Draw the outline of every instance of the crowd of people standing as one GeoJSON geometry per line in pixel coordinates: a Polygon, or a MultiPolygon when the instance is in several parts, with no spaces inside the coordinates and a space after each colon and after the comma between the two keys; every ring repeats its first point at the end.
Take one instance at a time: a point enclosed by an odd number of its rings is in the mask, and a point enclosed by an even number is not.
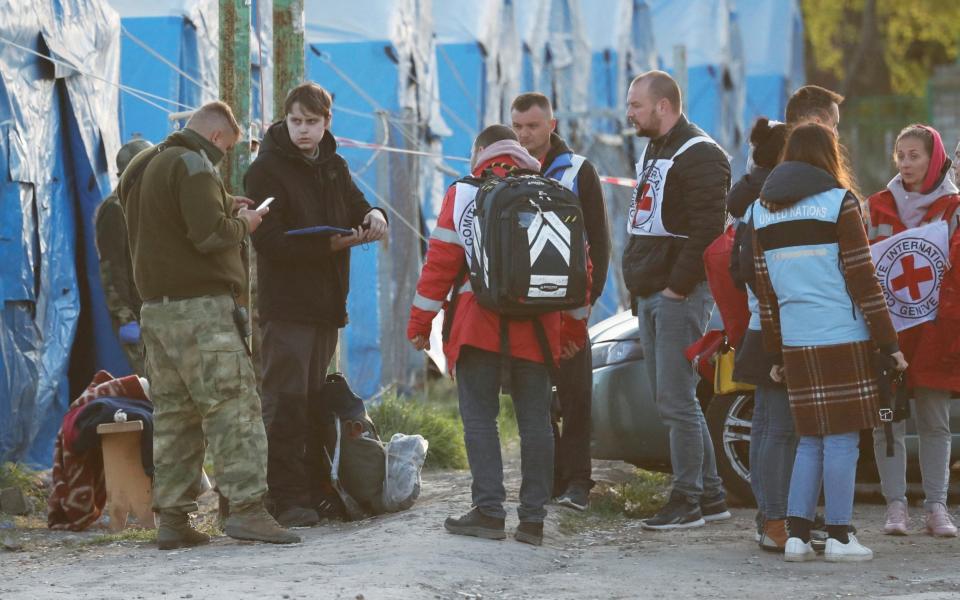
{"type": "MultiPolygon", "coordinates": [[[[912,326],[891,313],[893,286],[878,276],[870,246],[940,223],[947,256],[960,261],[960,197],[940,134],[927,125],[910,125],[898,135],[893,154],[898,173],[885,189],[864,199],[847,164],[838,134],[842,96],[816,86],[803,86],[789,98],[784,122],[762,117],[751,130],[752,166],[732,187],[730,161],[721,147],[683,114],[680,86],[667,73],[653,70],[634,79],[628,90],[626,116],[638,136],[650,139],[637,165],[637,185],[625,221],[630,237],[620,260],[639,329],[653,399],[668,430],[673,481],[668,501],[641,525],[655,531],[695,527],[730,518],[710,434],[696,393],[698,376],[683,352],[703,335],[715,305],[703,263],[704,250],[723,232],[729,214],[739,225],[730,275],[745,288],[750,321],[737,351],[734,379],[756,386],[750,454],[751,483],[758,506],[757,542],[791,561],[813,560],[818,498],[824,492],[825,557],[831,561],[867,561],[873,553],[856,538],[851,525],[861,430],[872,430],[887,512],[884,533],[908,534],[903,421],[886,426],[880,366],[905,373],[919,434],[927,532],[937,536],[957,536],[946,506],[949,475],[951,394],[960,389],[960,271],[946,266],[935,273],[935,316],[912,326]]],[[[98,249],[113,322],[135,369],[149,377],[155,412],[155,508],[160,515],[160,548],[200,545],[209,539],[188,524],[199,493],[204,452],[212,454],[218,489],[232,506],[224,531],[233,537],[285,544],[300,538],[283,527],[316,525],[327,514],[306,487],[307,404],[320,392],[346,316],[350,247],[384,238],[389,230],[385,211],[370,205],[357,187],[331,133],[333,98],[322,87],[308,82],[289,92],[284,118],[271,126],[245,179],[247,198],[227,194],[214,166],[241,137],[236,120],[225,103],[209,103],[194,113],[185,127],[154,147],[141,140],[120,150],[120,187],[98,212],[98,249]],[[263,370],[261,403],[237,300],[248,286],[241,253],[250,240],[257,251],[263,370]],[[342,228],[332,237],[285,235],[288,230],[316,226],[342,228]],[[271,196],[270,207],[253,208],[271,196]]],[[[520,431],[522,468],[517,540],[540,545],[548,501],[585,511],[593,484],[590,461],[591,355],[586,325],[591,307],[604,291],[611,246],[606,206],[596,169],[559,136],[549,97],[529,92],[513,100],[510,124],[489,126],[475,139],[469,175],[448,188],[428,246],[406,333],[416,350],[429,349],[433,317],[448,307],[443,350],[456,379],[472,482],[472,510],[443,524],[450,533],[504,539],[505,491],[496,421],[501,383],[513,396],[520,431]],[[470,230],[478,178],[501,178],[520,173],[551,179],[574,194],[582,207],[590,283],[584,307],[509,323],[477,300],[468,275],[474,233],[470,230]]],[[[905,275],[900,279],[912,294],[921,284],[905,275]]]]}

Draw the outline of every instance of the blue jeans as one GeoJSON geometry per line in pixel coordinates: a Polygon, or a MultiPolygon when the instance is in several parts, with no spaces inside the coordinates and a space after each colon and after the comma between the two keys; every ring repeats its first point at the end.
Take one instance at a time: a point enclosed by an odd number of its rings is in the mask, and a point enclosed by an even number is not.
{"type": "Polygon", "coordinates": [[[681,493],[694,502],[699,502],[702,495],[712,499],[726,497],[718,474],[713,446],[701,407],[696,395],[698,376],[684,354],[685,349],[703,335],[713,309],[714,303],[706,283],[702,281],[682,300],[669,299],[658,293],[637,299],[639,331],[652,394],[662,421],[668,427],[673,478],[673,490],[681,493]]]}
{"type": "MultiPolygon", "coordinates": [[[[482,514],[497,518],[506,518],[503,503],[506,497],[503,481],[503,466],[497,424],[499,404],[501,354],[466,346],[461,349],[457,363],[456,372],[460,411],[463,424],[466,450],[472,476],[472,501],[482,514]]],[[[542,522],[546,515],[545,503],[550,499],[553,476],[554,442],[550,419],[551,387],[549,373],[545,365],[510,357],[510,388],[518,425],[521,447],[521,483],[518,512],[520,521],[542,522]]]]}
{"type": "Polygon", "coordinates": [[[758,385],[754,394],[754,406],[751,431],[750,454],[750,482],[760,512],[766,520],[777,520],[786,518],[788,496],[797,443],[786,387],[768,381],[758,385]]]}
{"type": "Polygon", "coordinates": [[[801,436],[798,443],[790,486],[787,515],[791,517],[798,517],[813,521],[822,479],[825,502],[825,521],[827,525],[848,525],[852,518],[857,461],[859,456],[859,431],[823,436],[801,436]]]}

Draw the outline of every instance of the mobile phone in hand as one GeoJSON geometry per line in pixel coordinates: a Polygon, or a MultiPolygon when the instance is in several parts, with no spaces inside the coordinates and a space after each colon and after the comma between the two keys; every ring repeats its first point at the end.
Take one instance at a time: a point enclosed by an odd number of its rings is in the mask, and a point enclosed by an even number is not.
{"type": "Polygon", "coordinates": [[[257,213],[258,212],[266,208],[273,202],[275,198],[273,197],[267,197],[256,209],[257,213]]]}

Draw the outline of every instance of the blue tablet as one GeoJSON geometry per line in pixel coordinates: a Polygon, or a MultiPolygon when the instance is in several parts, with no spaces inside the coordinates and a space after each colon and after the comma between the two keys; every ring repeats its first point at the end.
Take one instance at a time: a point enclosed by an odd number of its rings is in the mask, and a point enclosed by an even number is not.
{"type": "Polygon", "coordinates": [[[351,235],[355,232],[352,229],[332,226],[321,225],[297,229],[289,230],[284,233],[288,236],[313,235],[325,237],[330,237],[338,235],[351,235]]]}

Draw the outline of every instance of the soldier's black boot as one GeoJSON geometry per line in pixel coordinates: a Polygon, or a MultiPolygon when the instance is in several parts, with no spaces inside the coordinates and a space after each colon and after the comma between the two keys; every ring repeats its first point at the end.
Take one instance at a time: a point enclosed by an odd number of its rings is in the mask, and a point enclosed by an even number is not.
{"type": "Polygon", "coordinates": [[[257,541],[280,544],[298,543],[302,541],[300,537],[280,526],[277,522],[267,511],[261,501],[239,506],[231,506],[231,513],[224,524],[224,534],[237,539],[257,541]]]}
{"type": "Polygon", "coordinates": [[[196,546],[209,543],[209,536],[194,529],[190,526],[187,514],[177,511],[161,511],[159,517],[159,524],[157,536],[159,550],[169,550],[184,547],[196,546]]]}

